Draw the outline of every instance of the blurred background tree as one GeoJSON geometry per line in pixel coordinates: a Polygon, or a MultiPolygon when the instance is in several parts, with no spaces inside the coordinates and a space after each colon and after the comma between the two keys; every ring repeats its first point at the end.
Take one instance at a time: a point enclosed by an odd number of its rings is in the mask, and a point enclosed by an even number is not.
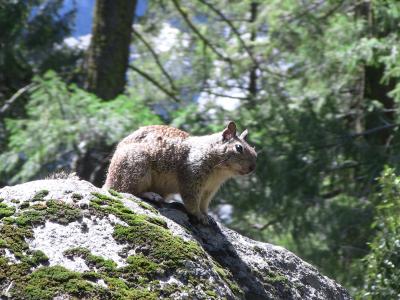
{"type": "Polygon", "coordinates": [[[251,237],[284,246],[311,262],[361,297],[384,299],[400,293],[397,278],[399,237],[398,194],[387,189],[396,186],[399,167],[399,117],[397,104],[400,99],[400,58],[399,45],[400,4],[397,0],[333,1],[255,1],[174,0],[170,1],[107,1],[97,0],[90,47],[85,46],[82,38],[71,39],[75,15],[82,7],[69,1],[7,1],[0,6],[1,21],[6,29],[0,38],[0,112],[3,126],[1,130],[0,181],[5,185],[43,177],[61,168],[77,172],[82,177],[101,187],[111,151],[120,138],[141,125],[159,123],[171,124],[195,134],[206,134],[221,129],[228,120],[236,120],[240,127],[249,129],[251,141],[259,152],[257,172],[254,176],[232,180],[221,189],[214,204],[214,213],[231,227],[251,237]],[[388,164],[392,169],[383,173],[381,181],[376,180],[388,164]],[[29,39],[35,32],[41,32],[38,38],[29,39]],[[27,46],[28,41],[36,42],[36,46],[27,46]],[[390,210],[385,209],[386,202],[390,202],[390,210]]]}
{"type": "Polygon", "coordinates": [[[73,77],[77,61],[81,55],[81,51],[61,46],[62,40],[71,34],[71,26],[75,13],[75,7],[62,11],[63,0],[49,1],[38,1],[1,1],[0,6],[0,124],[0,151],[4,151],[6,146],[8,136],[4,127],[4,117],[20,118],[25,114],[24,107],[27,102],[26,92],[31,87],[30,83],[34,74],[45,72],[49,68],[73,77]]]}
{"type": "Polygon", "coordinates": [[[86,90],[95,94],[102,99],[112,99],[123,93],[126,82],[125,77],[129,60],[129,50],[131,38],[131,29],[136,6],[136,1],[132,0],[119,1],[115,2],[104,0],[97,0],[94,15],[92,35],[90,46],[87,55],[87,73],[85,85],[86,90]]]}

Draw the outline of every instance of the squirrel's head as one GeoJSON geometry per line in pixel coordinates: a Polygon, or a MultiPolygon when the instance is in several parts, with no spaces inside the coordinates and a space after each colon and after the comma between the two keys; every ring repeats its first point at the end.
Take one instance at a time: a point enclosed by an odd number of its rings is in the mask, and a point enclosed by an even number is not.
{"type": "Polygon", "coordinates": [[[248,129],[244,130],[238,137],[236,131],[236,124],[233,122],[229,122],[227,126],[221,133],[221,140],[224,153],[223,157],[224,157],[223,161],[219,163],[218,167],[223,169],[227,169],[234,173],[234,175],[244,175],[252,173],[256,167],[256,162],[257,154],[254,148],[249,145],[247,142],[248,129]]]}

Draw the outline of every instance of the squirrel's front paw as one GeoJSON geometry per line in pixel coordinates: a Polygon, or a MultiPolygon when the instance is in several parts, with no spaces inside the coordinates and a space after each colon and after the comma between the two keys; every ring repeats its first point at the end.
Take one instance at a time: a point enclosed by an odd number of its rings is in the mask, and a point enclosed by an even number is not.
{"type": "Polygon", "coordinates": [[[205,225],[209,225],[213,223],[215,223],[215,222],[212,217],[205,213],[200,213],[202,214],[196,215],[197,220],[202,224],[205,225]]]}
{"type": "Polygon", "coordinates": [[[208,225],[209,224],[209,220],[208,215],[204,214],[201,214],[201,215],[197,217],[200,223],[204,225],[208,225]]]}

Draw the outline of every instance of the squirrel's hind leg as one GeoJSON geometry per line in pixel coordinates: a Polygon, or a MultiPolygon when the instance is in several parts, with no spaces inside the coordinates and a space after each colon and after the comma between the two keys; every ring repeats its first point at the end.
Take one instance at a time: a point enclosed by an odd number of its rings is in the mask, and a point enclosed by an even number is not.
{"type": "Polygon", "coordinates": [[[135,157],[131,154],[128,147],[125,147],[121,149],[117,149],[116,153],[113,158],[110,165],[105,185],[106,188],[111,188],[121,192],[131,193],[136,196],[140,196],[143,192],[147,191],[151,184],[151,170],[145,155],[140,152],[135,153],[135,157]]]}

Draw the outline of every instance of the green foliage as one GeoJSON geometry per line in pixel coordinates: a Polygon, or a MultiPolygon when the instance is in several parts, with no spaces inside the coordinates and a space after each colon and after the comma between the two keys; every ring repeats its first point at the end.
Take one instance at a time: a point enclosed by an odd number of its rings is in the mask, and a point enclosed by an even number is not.
{"type": "Polygon", "coordinates": [[[120,96],[113,101],[103,102],[92,94],[86,92],[73,85],[69,86],[62,81],[54,72],[48,72],[43,78],[37,76],[34,80],[35,88],[30,96],[30,100],[26,108],[28,115],[26,119],[6,119],[7,128],[11,133],[8,151],[0,155],[0,162],[5,168],[0,170],[0,176],[11,178],[8,182],[13,183],[30,179],[45,174],[56,166],[68,168],[71,163],[71,155],[81,153],[86,149],[100,141],[106,141],[107,145],[112,145],[133,130],[142,125],[159,123],[160,121],[145,105],[126,96],[120,96]]]}
{"type": "Polygon", "coordinates": [[[1,1],[0,6],[0,28],[2,28],[0,36],[1,41],[0,48],[0,83],[1,87],[0,104],[5,100],[3,96],[10,97],[12,93],[24,85],[28,84],[33,74],[44,71],[50,68],[69,70],[75,67],[74,63],[80,54],[61,46],[63,39],[71,33],[71,23],[75,15],[75,9],[62,13],[60,11],[63,5],[63,0],[46,1],[42,0],[36,0],[34,1],[1,1]]]}
{"type": "MultiPolygon", "coordinates": [[[[64,0],[47,1],[43,0],[27,1],[0,1],[0,81],[0,153],[7,149],[8,138],[10,133],[6,130],[4,122],[5,117],[19,118],[25,115],[25,105],[28,100],[26,93],[29,89],[32,78],[35,74],[43,74],[46,70],[51,69],[61,72],[70,80],[79,78],[77,63],[84,55],[81,49],[67,47],[63,42],[65,38],[71,34],[72,22],[75,16],[75,9],[67,10],[63,9],[64,0]]],[[[6,184],[7,180],[3,179],[0,174],[0,185],[6,184]]]]}
{"type": "Polygon", "coordinates": [[[378,205],[376,207],[376,217],[373,225],[376,229],[377,233],[370,245],[371,251],[364,259],[366,270],[364,289],[360,296],[366,299],[393,299],[399,297],[400,287],[400,216],[400,179],[391,168],[386,168],[379,180],[379,186],[380,190],[377,194],[375,200],[378,205]]]}

